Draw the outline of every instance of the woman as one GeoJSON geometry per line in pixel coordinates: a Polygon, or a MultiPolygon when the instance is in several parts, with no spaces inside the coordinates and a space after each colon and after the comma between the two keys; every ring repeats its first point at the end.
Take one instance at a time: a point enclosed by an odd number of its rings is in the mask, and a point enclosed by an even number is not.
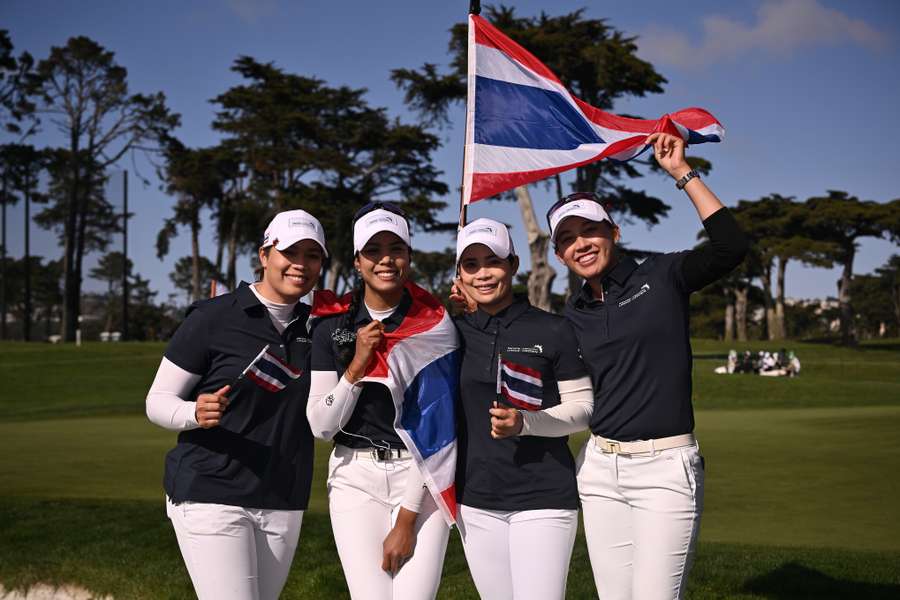
{"type": "Polygon", "coordinates": [[[458,523],[469,567],[480,596],[488,600],[564,599],[569,562],[577,528],[578,502],[574,461],[567,444],[567,434],[586,429],[593,403],[592,389],[571,327],[564,319],[531,306],[526,300],[513,298],[512,281],[519,265],[506,226],[490,219],[477,219],[462,229],[457,240],[458,285],[478,305],[475,312],[456,319],[464,347],[460,381],[460,448],[456,484],[459,507],[458,523]]]}
{"type": "Polygon", "coordinates": [[[315,325],[313,337],[312,385],[307,415],[315,436],[334,441],[328,476],[329,510],[336,544],[352,598],[395,600],[433,598],[437,592],[450,530],[423,482],[423,477],[395,427],[396,412],[390,390],[379,382],[362,381],[386,335],[400,328],[414,301],[406,287],[410,272],[411,251],[408,222],[403,212],[394,204],[376,202],[363,207],[354,218],[354,265],[362,282],[354,291],[347,313],[324,318],[315,325]]]}
{"type": "Polygon", "coordinates": [[[578,478],[588,549],[598,593],[603,599],[682,599],[698,532],[703,503],[704,466],[695,437],[691,398],[692,357],[689,336],[689,295],[727,274],[741,262],[747,250],[746,238],[729,212],[685,161],[683,139],[659,132],[648,137],[647,143],[653,145],[656,160],[689,196],[708,234],[710,244],[695,250],[654,256],[639,264],[616,248],[621,232],[593,194],[574,194],[554,204],[547,214],[557,257],[586,282],[582,290],[569,299],[563,314],[573,324],[592,380],[595,398],[590,427],[593,435],[579,456],[578,478]]]}
{"type": "Polygon", "coordinates": [[[311,346],[306,326],[309,308],[298,301],[317,284],[327,252],[321,223],[303,210],[278,213],[267,227],[259,254],[263,278],[253,285],[241,284],[234,292],[193,304],[168,346],[146,400],[148,418],[155,424],[179,432],[177,446],[167,454],[164,483],[168,513],[197,596],[201,599],[273,600],[278,598],[286,580],[298,540],[303,513],[308,504],[313,467],[313,439],[304,414],[309,390],[308,359],[311,346]],[[246,378],[241,375],[256,358],[256,366],[246,378]]]}

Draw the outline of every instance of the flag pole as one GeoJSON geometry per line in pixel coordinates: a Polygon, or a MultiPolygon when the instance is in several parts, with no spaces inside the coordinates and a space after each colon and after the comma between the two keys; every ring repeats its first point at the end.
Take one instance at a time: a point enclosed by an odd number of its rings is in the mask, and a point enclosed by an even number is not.
{"type": "MultiPolygon", "coordinates": [[[[466,81],[470,92],[467,93],[465,137],[463,151],[463,157],[461,173],[460,200],[459,225],[460,230],[466,225],[467,217],[467,203],[465,203],[466,170],[467,158],[467,153],[466,149],[469,139],[470,128],[469,119],[469,105],[471,90],[471,82],[466,81]]],[[[481,11],[480,0],[470,0],[468,15],[479,15],[481,11]]],[[[470,65],[467,75],[467,79],[474,76],[470,65]]],[[[473,59],[470,55],[468,58],[470,64],[473,59]]],[[[471,28],[471,24],[466,24],[471,28]]],[[[468,51],[471,52],[471,47],[468,51]]]]}

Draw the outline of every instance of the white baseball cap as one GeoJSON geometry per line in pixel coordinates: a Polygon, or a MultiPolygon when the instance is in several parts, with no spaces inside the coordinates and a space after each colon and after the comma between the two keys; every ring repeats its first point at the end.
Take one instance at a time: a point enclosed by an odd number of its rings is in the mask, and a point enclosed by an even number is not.
{"type": "Polygon", "coordinates": [[[318,243],[327,257],[328,252],[325,246],[325,239],[324,230],[321,224],[316,218],[306,211],[297,209],[281,212],[275,215],[265,230],[262,247],[274,246],[277,250],[282,251],[299,241],[309,239],[318,243]]]}
{"type": "Polygon", "coordinates": [[[466,225],[458,234],[456,256],[458,262],[466,248],[474,244],[485,244],[497,257],[505,259],[511,255],[515,256],[515,249],[507,228],[503,223],[487,218],[479,218],[466,225]]]}
{"type": "Polygon", "coordinates": [[[354,253],[360,252],[367,242],[376,234],[385,231],[394,233],[409,246],[411,246],[408,223],[404,217],[400,215],[382,208],[378,208],[361,216],[354,224],[353,239],[354,253]]]}
{"type": "Polygon", "coordinates": [[[563,204],[554,210],[548,215],[548,219],[551,230],[551,241],[555,243],[555,239],[559,224],[567,218],[576,216],[584,218],[591,221],[600,222],[607,221],[611,226],[616,227],[614,222],[600,203],[591,199],[584,198],[570,201],[563,204]]]}

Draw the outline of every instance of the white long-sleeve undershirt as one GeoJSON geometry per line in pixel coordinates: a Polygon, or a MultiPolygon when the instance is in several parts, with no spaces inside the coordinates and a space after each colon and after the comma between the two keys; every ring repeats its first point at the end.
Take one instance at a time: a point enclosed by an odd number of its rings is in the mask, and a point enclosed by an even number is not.
{"type": "Polygon", "coordinates": [[[559,437],[571,434],[587,428],[593,411],[594,397],[591,382],[588,376],[577,379],[557,382],[561,404],[539,411],[521,411],[523,416],[523,427],[520,436],[530,436],[559,437]]]}
{"type": "MultiPolygon", "coordinates": [[[[309,399],[307,405],[307,417],[314,436],[326,440],[331,440],[349,420],[353,414],[363,386],[351,384],[344,376],[339,378],[335,371],[312,371],[309,399]]],[[[428,491],[424,483],[424,479],[417,465],[413,463],[409,467],[406,486],[401,506],[412,512],[418,513],[428,491]]]]}
{"type": "Polygon", "coordinates": [[[146,398],[146,414],[151,422],[166,429],[177,431],[183,431],[199,427],[195,414],[196,402],[187,400],[195,386],[201,380],[201,375],[192,373],[183,369],[167,359],[163,357],[152,385],[146,398]]]}

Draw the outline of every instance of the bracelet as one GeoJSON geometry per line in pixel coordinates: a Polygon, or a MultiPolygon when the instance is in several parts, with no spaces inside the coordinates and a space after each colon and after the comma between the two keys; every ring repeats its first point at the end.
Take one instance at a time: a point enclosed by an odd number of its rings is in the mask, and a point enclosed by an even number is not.
{"type": "Polygon", "coordinates": [[[686,184],[692,179],[701,177],[699,173],[696,169],[692,169],[676,182],[675,185],[678,190],[683,190],[686,184]]]}

